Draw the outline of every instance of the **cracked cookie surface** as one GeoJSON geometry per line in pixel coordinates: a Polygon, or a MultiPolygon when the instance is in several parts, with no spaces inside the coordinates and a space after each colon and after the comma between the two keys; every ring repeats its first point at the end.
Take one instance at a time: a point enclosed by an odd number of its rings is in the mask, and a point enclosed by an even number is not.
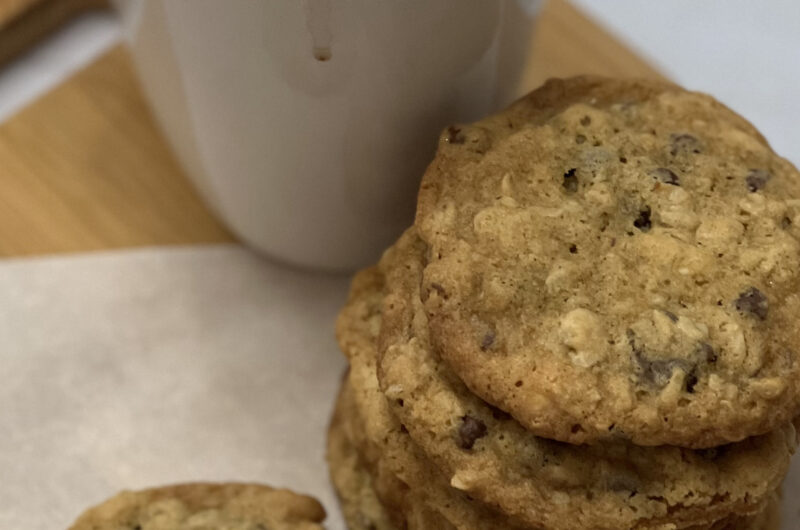
{"type": "Polygon", "coordinates": [[[191,483],[136,491],[124,491],[86,512],[71,526],[69,530],[186,530],[203,529],[226,530],[323,530],[321,523],[325,516],[325,511],[316,499],[284,489],[275,489],[264,485],[232,483],[191,483]]]}
{"type": "Polygon", "coordinates": [[[590,443],[624,438],[640,445],[675,445],[698,448],[721,445],[770,431],[800,413],[800,326],[796,325],[800,302],[800,177],[791,163],[776,155],[752,125],[708,96],[667,84],[586,77],[551,81],[502,112],[472,125],[452,127],[443,133],[436,156],[423,177],[415,225],[429,249],[421,288],[435,348],[473,392],[510,414],[536,434],[571,443],[590,443]]]}

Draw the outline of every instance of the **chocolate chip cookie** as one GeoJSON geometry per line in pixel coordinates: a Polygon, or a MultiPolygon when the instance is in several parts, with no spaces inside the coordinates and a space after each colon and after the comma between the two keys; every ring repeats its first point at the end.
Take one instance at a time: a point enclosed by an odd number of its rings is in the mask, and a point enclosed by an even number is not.
{"type": "MultiPolygon", "coordinates": [[[[519,529],[527,527],[513,518],[494,510],[489,506],[472,499],[464,492],[451,486],[448,481],[420,450],[412,440],[406,428],[391,414],[384,395],[379,388],[376,370],[376,342],[379,329],[383,278],[374,268],[358,273],[353,281],[349,299],[337,321],[337,336],[341,348],[351,363],[343,396],[352,396],[351,412],[342,414],[351,424],[349,430],[354,447],[373,469],[379,468],[395,477],[406,485],[412,498],[409,502],[417,513],[435,514],[450,527],[468,529],[519,529]]],[[[422,524],[419,528],[432,528],[422,524]]]]}
{"type": "Polygon", "coordinates": [[[513,417],[537,435],[575,444],[625,439],[640,445],[673,445],[706,449],[777,429],[800,412],[800,325],[800,174],[789,162],[775,154],[751,124],[710,97],[664,83],[581,77],[550,81],[503,112],[471,125],[450,127],[442,135],[437,155],[423,177],[415,225],[427,247],[421,292],[434,347],[470,390],[513,417]]]}
{"type": "Polygon", "coordinates": [[[224,484],[192,483],[135,491],[125,491],[86,512],[71,526],[69,530],[187,530],[200,528],[226,530],[323,530],[321,523],[325,517],[325,510],[315,499],[283,489],[274,489],[265,485],[229,483],[224,484]]]}
{"type": "Polygon", "coordinates": [[[397,480],[385,482],[381,486],[379,477],[373,477],[363,460],[358,454],[346,432],[345,419],[350,399],[343,389],[337,399],[335,409],[328,433],[327,448],[327,458],[333,483],[339,497],[343,515],[350,530],[394,530],[408,526],[404,512],[405,494],[408,488],[397,480]],[[390,493],[381,499],[375,488],[390,493]]]}
{"type": "Polygon", "coordinates": [[[423,452],[449,479],[451,485],[528,523],[552,529],[589,528],[657,528],[668,523],[675,529],[714,524],[735,514],[747,515],[761,509],[781,482],[797,443],[794,427],[787,423],[769,434],[714,449],[694,450],[675,447],[642,447],[620,440],[589,446],[576,446],[534,436],[508,414],[476,397],[431,349],[427,319],[419,296],[427,248],[411,228],[384,256],[379,267],[386,279],[378,373],[390,409],[423,452]]]}

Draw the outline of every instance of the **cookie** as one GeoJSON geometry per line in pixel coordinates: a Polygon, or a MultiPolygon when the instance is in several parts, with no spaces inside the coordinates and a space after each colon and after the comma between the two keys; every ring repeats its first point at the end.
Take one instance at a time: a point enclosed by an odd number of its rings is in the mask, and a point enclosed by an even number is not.
{"type": "Polygon", "coordinates": [[[448,477],[451,485],[522,520],[554,530],[577,528],[657,528],[665,524],[677,529],[711,524],[738,514],[745,516],[761,509],[783,479],[797,441],[794,427],[787,423],[771,433],[715,449],[696,450],[674,447],[642,447],[620,440],[589,446],[577,446],[537,437],[505,413],[475,396],[431,349],[426,318],[419,293],[427,248],[411,229],[385,254],[379,267],[387,279],[383,304],[378,374],[389,407],[419,448],[448,477]]]}
{"type": "Polygon", "coordinates": [[[350,385],[345,381],[338,396],[328,438],[328,459],[334,484],[340,496],[344,513],[350,530],[388,530],[393,528],[411,530],[422,530],[431,529],[450,530],[455,529],[446,519],[428,506],[423,496],[412,490],[392,473],[375,454],[369,459],[359,451],[365,451],[362,420],[358,417],[350,385]],[[356,481],[351,480],[355,475],[359,475],[356,481]]]}
{"type": "Polygon", "coordinates": [[[350,428],[353,445],[371,467],[392,475],[406,485],[413,498],[411,502],[420,511],[436,514],[450,526],[457,528],[482,530],[526,528],[520,522],[473,499],[464,492],[452,487],[448,481],[414,443],[403,425],[391,414],[385,397],[379,387],[376,371],[377,337],[379,331],[383,279],[376,269],[368,269],[357,274],[353,281],[349,298],[337,321],[337,338],[341,348],[350,361],[350,368],[347,379],[348,390],[343,395],[351,395],[353,412],[344,415],[348,420],[358,423],[350,428]]]}
{"type": "Polygon", "coordinates": [[[788,161],[776,155],[752,125],[710,97],[664,83],[580,77],[551,81],[502,112],[471,125],[449,127],[442,135],[436,156],[422,179],[415,225],[428,248],[422,291],[435,348],[470,389],[540,436],[576,444],[623,438],[639,445],[673,445],[706,449],[777,429],[800,412],[800,327],[795,325],[800,306],[800,174],[788,161]]]}
{"type": "Polygon", "coordinates": [[[395,498],[385,498],[381,500],[376,492],[373,478],[345,432],[344,421],[345,397],[344,392],[340,392],[328,433],[326,458],[328,462],[332,481],[338,495],[344,518],[350,530],[395,530],[407,526],[402,506],[403,500],[397,498],[408,488],[398,481],[384,487],[384,491],[392,492],[395,498]]]}
{"type": "Polygon", "coordinates": [[[86,512],[71,526],[70,530],[186,530],[202,528],[226,530],[323,530],[321,523],[325,517],[325,510],[314,498],[283,489],[275,489],[264,485],[231,483],[191,483],[136,491],[125,491],[86,512]]]}

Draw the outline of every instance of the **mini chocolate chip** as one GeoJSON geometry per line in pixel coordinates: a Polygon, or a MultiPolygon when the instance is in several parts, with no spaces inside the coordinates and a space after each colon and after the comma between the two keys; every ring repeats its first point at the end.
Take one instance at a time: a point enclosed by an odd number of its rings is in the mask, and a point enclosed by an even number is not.
{"type": "Polygon", "coordinates": [[[695,137],[689,134],[673,134],[671,137],[672,148],[671,146],[670,154],[674,156],[680,153],[692,153],[697,154],[701,152],[701,146],[699,140],[695,137]]]}
{"type": "Polygon", "coordinates": [[[586,136],[580,134],[576,136],[575,140],[577,144],[583,144],[586,140],[586,136]]]}
{"type": "Polygon", "coordinates": [[[578,252],[577,246],[575,244],[571,244],[573,245],[570,245],[569,250],[570,253],[575,254],[578,252]]]}
{"type": "Polygon", "coordinates": [[[444,288],[441,284],[435,282],[431,282],[430,287],[435,290],[440,297],[444,299],[445,299],[449,298],[444,288]]]}
{"type": "Polygon", "coordinates": [[[404,407],[404,400],[402,398],[398,398],[396,401],[397,405],[401,407],[404,407]]]}
{"type": "Polygon", "coordinates": [[[755,192],[763,189],[771,178],[771,174],[765,170],[759,169],[751,169],[745,179],[748,191],[755,192]]]}
{"type": "Polygon", "coordinates": [[[458,431],[460,446],[463,449],[467,450],[472,449],[476,440],[487,435],[487,426],[481,421],[468,415],[461,416],[462,423],[459,427],[458,431]]]}
{"type": "Polygon", "coordinates": [[[567,192],[573,193],[578,190],[578,180],[576,174],[576,168],[572,168],[563,174],[563,186],[567,192]]]}
{"type": "Polygon", "coordinates": [[[627,162],[627,158],[625,157],[619,157],[619,161],[623,164],[626,164],[627,162]]]}
{"type": "Polygon", "coordinates": [[[461,128],[450,125],[447,130],[448,132],[447,141],[452,144],[463,144],[466,140],[465,136],[461,132],[461,128]]]}
{"type": "Polygon", "coordinates": [[[408,434],[408,432],[409,432],[404,424],[400,424],[400,432],[404,434],[408,434]]]}
{"type": "Polygon", "coordinates": [[[650,171],[650,175],[654,178],[664,183],[671,185],[680,186],[680,181],[678,175],[671,170],[667,168],[660,167],[650,171]]]}
{"type": "Polygon", "coordinates": [[[781,228],[786,229],[790,227],[792,223],[791,219],[788,217],[783,217],[781,221],[781,228]]]}
{"type": "Polygon", "coordinates": [[[490,330],[484,336],[481,342],[480,347],[481,351],[485,351],[492,347],[494,343],[496,336],[495,332],[490,330]]]}
{"type": "Polygon", "coordinates": [[[751,314],[762,320],[766,319],[768,311],[768,301],[765,295],[758,289],[754,287],[750,287],[739,295],[735,302],[735,306],[738,311],[751,314]]]}
{"type": "Polygon", "coordinates": [[[648,232],[652,225],[651,220],[651,210],[649,206],[645,206],[644,209],[640,210],[638,217],[634,220],[633,225],[637,228],[643,232],[648,232]]]}
{"type": "Polygon", "coordinates": [[[688,374],[685,380],[685,388],[687,393],[694,393],[694,389],[698,382],[697,376],[693,373],[688,374]]]}
{"type": "Polygon", "coordinates": [[[663,310],[663,312],[673,323],[678,321],[678,319],[677,315],[672,312],[667,310],[663,310]]]}
{"type": "Polygon", "coordinates": [[[580,120],[580,124],[584,126],[588,126],[591,122],[591,118],[589,116],[585,116],[580,120]]]}

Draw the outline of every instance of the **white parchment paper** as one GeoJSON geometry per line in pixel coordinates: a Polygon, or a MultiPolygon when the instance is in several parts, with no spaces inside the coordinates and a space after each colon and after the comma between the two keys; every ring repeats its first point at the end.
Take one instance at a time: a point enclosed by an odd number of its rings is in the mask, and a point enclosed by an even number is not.
{"type": "Polygon", "coordinates": [[[332,403],[345,363],[334,341],[333,318],[345,298],[348,280],[291,271],[269,263],[234,245],[171,250],[150,250],[0,262],[0,530],[56,530],[66,528],[83,509],[123,489],[197,480],[259,481],[307,492],[319,498],[327,509],[330,528],[343,528],[324,462],[325,432],[332,403]]]}
{"type": "MultiPolygon", "coordinates": [[[[0,530],[57,530],[66,528],[83,509],[123,489],[197,480],[261,481],[317,495],[328,511],[328,528],[344,529],[329,481],[324,460],[324,437],[330,410],[345,363],[333,339],[333,320],[346,295],[348,278],[294,272],[268,262],[239,247],[221,246],[131,251],[0,262],[0,530]]],[[[800,530],[800,459],[796,458],[784,491],[784,530],[800,530]]]]}

